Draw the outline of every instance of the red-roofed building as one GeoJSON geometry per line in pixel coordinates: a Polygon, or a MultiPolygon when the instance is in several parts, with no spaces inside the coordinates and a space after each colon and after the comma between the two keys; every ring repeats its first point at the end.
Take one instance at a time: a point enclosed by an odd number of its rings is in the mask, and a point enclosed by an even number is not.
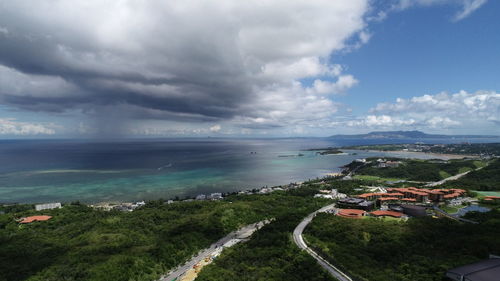
{"type": "Polygon", "coordinates": [[[428,189],[412,187],[406,188],[387,188],[387,193],[367,193],[356,196],[366,200],[371,200],[386,201],[395,200],[392,198],[396,198],[403,201],[412,202],[422,202],[424,203],[430,200],[431,201],[439,202],[441,201],[455,199],[464,195],[466,191],[462,189],[428,189]],[[413,200],[404,200],[406,199],[415,199],[413,200]]]}
{"type": "Polygon", "coordinates": [[[404,214],[400,212],[391,211],[381,210],[377,210],[379,211],[374,211],[370,213],[371,215],[376,216],[389,216],[393,217],[398,218],[402,217],[404,214]]]}
{"type": "Polygon", "coordinates": [[[337,216],[340,216],[346,218],[354,218],[358,219],[365,215],[366,211],[358,209],[339,209],[337,213],[337,216]]]}
{"type": "Polygon", "coordinates": [[[447,194],[443,196],[445,200],[448,200],[455,199],[461,196],[461,194],[457,193],[453,193],[451,194],[447,194]]]}
{"type": "Polygon", "coordinates": [[[32,216],[24,218],[19,222],[23,224],[30,223],[37,221],[46,221],[52,218],[51,216],[44,215],[41,215],[37,216],[32,216]]]}
{"type": "Polygon", "coordinates": [[[395,201],[400,200],[399,198],[395,197],[381,197],[383,198],[378,198],[379,201],[395,201]]]}

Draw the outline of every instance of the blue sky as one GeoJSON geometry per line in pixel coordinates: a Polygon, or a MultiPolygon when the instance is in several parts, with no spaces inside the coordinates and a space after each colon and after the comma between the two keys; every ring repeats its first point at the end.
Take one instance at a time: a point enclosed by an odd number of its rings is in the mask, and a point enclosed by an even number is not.
{"type": "Polygon", "coordinates": [[[500,1],[490,1],[465,19],[458,22],[450,21],[456,9],[446,5],[414,8],[391,14],[386,20],[371,25],[370,29],[373,34],[368,44],[357,50],[338,57],[336,61],[348,66],[350,72],[362,82],[357,86],[351,89],[348,95],[342,96],[342,101],[353,106],[358,113],[363,113],[377,103],[394,101],[397,97],[408,98],[445,91],[453,93],[462,90],[473,92],[480,90],[498,90],[500,86],[500,37],[499,33],[500,23],[498,19],[500,8],[500,1]]]}
{"type": "Polygon", "coordinates": [[[40,1],[35,4],[26,0],[0,3],[0,138],[45,137],[85,138],[90,137],[247,136],[325,136],[342,133],[361,133],[379,130],[420,130],[431,133],[468,134],[500,134],[500,40],[499,25],[500,2],[483,0],[404,0],[300,1],[238,2],[221,0],[201,3],[196,1],[151,1],[147,3],[121,1],[112,6],[100,1],[40,1]]]}

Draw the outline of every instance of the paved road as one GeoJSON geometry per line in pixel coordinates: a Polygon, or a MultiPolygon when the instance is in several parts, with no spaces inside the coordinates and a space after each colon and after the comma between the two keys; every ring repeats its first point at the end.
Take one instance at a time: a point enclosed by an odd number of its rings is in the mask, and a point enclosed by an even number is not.
{"type": "Polygon", "coordinates": [[[480,167],[480,168],[462,173],[446,178],[440,181],[430,183],[424,186],[430,187],[440,185],[447,181],[454,180],[461,178],[463,176],[464,176],[472,171],[476,171],[481,169],[484,167],[480,167]]]}
{"type": "Polygon", "coordinates": [[[320,212],[324,212],[330,209],[334,209],[334,204],[330,204],[308,215],[294,230],[293,235],[293,239],[296,245],[300,248],[304,250],[310,255],[317,260],[318,263],[325,269],[335,278],[341,281],[353,281],[351,278],[334,266],[320,256],[310,248],[307,245],[303,239],[302,235],[303,231],[307,225],[311,222],[315,215],[320,212]]]}
{"type": "Polygon", "coordinates": [[[233,239],[246,239],[257,230],[270,221],[262,221],[257,223],[248,225],[243,227],[236,231],[230,233],[226,236],[214,243],[208,248],[204,250],[196,256],[184,264],[180,266],[173,271],[169,272],[168,275],[162,277],[158,281],[170,281],[174,280],[183,274],[190,269],[196,264],[203,260],[206,257],[211,255],[220,247],[229,241],[233,239]]]}
{"type": "Polygon", "coordinates": [[[461,173],[444,179],[440,181],[430,183],[425,185],[425,186],[430,187],[440,185],[446,182],[447,181],[459,179],[461,177],[469,173],[471,171],[466,171],[468,172],[461,173]]]}

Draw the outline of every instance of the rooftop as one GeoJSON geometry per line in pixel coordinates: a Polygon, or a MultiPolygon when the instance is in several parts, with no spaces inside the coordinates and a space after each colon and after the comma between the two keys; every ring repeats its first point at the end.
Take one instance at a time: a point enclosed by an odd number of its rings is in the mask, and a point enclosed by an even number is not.
{"type": "Polygon", "coordinates": [[[339,209],[337,215],[342,217],[353,218],[358,218],[362,216],[366,213],[364,210],[356,209],[339,209]]]}
{"type": "Polygon", "coordinates": [[[498,281],[498,276],[500,276],[500,259],[489,259],[485,260],[475,263],[451,269],[447,271],[446,276],[453,280],[462,281],[460,280],[475,281],[498,281]]]}
{"type": "Polygon", "coordinates": [[[374,211],[370,213],[373,215],[378,216],[389,216],[399,218],[403,216],[403,213],[393,211],[379,210],[378,211],[374,211]]]}
{"type": "Polygon", "coordinates": [[[35,221],[46,221],[52,218],[51,216],[41,215],[37,216],[32,216],[24,218],[19,222],[22,223],[31,223],[35,221]]]}

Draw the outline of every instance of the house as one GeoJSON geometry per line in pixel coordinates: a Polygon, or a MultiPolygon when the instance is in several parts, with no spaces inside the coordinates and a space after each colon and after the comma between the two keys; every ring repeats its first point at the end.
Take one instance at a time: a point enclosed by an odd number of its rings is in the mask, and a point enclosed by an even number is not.
{"type": "Polygon", "coordinates": [[[393,168],[397,167],[402,163],[399,161],[387,161],[383,162],[379,162],[377,165],[378,168],[393,168]]]}
{"type": "Polygon", "coordinates": [[[35,206],[35,210],[38,211],[51,209],[60,208],[62,207],[61,203],[57,202],[59,203],[54,203],[36,204],[35,206]]]}
{"type": "Polygon", "coordinates": [[[197,195],[195,199],[198,200],[205,200],[207,196],[204,194],[200,194],[198,195],[197,195]]]}
{"type": "Polygon", "coordinates": [[[52,218],[51,216],[44,215],[40,215],[38,216],[33,216],[22,218],[23,219],[19,222],[22,224],[24,224],[31,223],[37,221],[46,221],[52,218]]]}

